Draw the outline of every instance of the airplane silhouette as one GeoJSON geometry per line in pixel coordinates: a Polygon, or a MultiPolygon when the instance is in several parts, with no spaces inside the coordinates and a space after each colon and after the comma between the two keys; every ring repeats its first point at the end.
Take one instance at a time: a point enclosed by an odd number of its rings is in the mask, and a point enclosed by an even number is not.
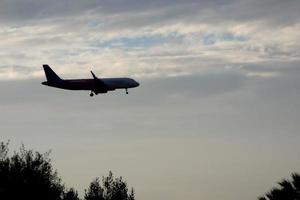
{"type": "Polygon", "coordinates": [[[100,93],[107,93],[108,91],[112,91],[118,89],[125,89],[127,95],[128,93],[128,88],[132,88],[140,86],[139,85],[139,83],[133,79],[129,78],[98,78],[91,70],[91,73],[93,77],[93,79],[61,79],[50,67],[50,66],[45,64],[43,66],[47,81],[41,83],[44,85],[48,85],[47,86],[70,90],[87,90],[91,91],[90,94],[91,98],[94,94],[98,95],[100,93]]]}

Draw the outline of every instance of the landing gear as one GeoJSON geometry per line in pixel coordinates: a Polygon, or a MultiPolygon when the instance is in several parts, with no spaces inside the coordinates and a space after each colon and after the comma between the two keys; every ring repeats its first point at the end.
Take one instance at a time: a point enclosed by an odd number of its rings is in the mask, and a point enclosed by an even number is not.
{"type": "Polygon", "coordinates": [[[92,91],[90,94],[90,97],[93,97],[94,95],[94,93],[92,91]]]}
{"type": "Polygon", "coordinates": [[[128,91],[127,87],[125,90],[126,90],[126,94],[129,94],[128,91]]]}

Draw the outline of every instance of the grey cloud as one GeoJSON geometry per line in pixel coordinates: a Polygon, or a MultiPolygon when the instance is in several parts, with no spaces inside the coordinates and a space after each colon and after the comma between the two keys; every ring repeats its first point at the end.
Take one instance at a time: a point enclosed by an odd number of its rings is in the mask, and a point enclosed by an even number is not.
{"type": "Polygon", "coordinates": [[[4,74],[8,71],[11,70],[11,71],[27,76],[25,75],[29,75],[33,72],[37,70],[34,66],[32,67],[21,65],[0,65],[0,74],[4,74]]]}
{"type": "Polygon", "coordinates": [[[25,1],[19,0],[13,0],[9,1],[0,1],[1,22],[12,21],[20,22],[25,21],[38,21],[42,19],[69,18],[87,15],[92,15],[99,16],[99,20],[106,18],[112,20],[111,24],[117,28],[118,25],[122,27],[131,26],[145,27],[152,24],[183,23],[221,23],[227,20],[232,21],[250,21],[257,20],[262,21],[266,20],[275,24],[288,24],[297,22],[299,18],[299,4],[296,0],[280,1],[275,0],[259,1],[257,0],[253,1],[239,0],[241,1],[229,0],[203,1],[188,0],[190,1],[138,1],[134,0],[114,1],[98,1],[94,0],[90,1],[54,1],[44,0],[40,1],[34,0],[25,1]]]}
{"type": "Polygon", "coordinates": [[[274,25],[287,26],[298,22],[299,17],[299,13],[300,5],[297,0],[293,0],[283,1],[277,0],[255,1],[249,1],[245,0],[233,5],[229,8],[232,12],[221,12],[226,16],[235,21],[243,20],[246,21],[254,21],[252,20],[264,21],[264,20],[274,25]]]}
{"type": "Polygon", "coordinates": [[[241,68],[239,68],[243,71],[250,72],[265,73],[263,72],[277,73],[281,75],[282,76],[292,76],[300,73],[300,67],[299,69],[300,63],[299,61],[276,61],[278,62],[271,61],[267,61],[265,62],[258,63],[252,64],[247,63],[249,64],[241,63],[236,65],[241,66],[241,68]]]}
{"type": "Polygon", "coordinates": [[[43,19],[52,18],[56,18],[62,16],[67,16],[77,14],[81,14],[87,10],[96,6],[97,6],[99,1],[90,1],[86,2],[78,1],[72,1],[68,0],[64,1],[35,0],[31,0],[25,1],[19,0],[5,1],[0,1],[1,21],[5,23],[6,21],[11,22],[23,22],[43,19]]]}

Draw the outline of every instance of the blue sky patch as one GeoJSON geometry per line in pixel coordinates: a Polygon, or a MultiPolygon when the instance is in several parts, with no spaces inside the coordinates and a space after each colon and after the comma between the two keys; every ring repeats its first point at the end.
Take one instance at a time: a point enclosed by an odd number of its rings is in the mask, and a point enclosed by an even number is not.
{"type": "Polygon", "coordinates": [[[175,34],[168,34],[167,36],[161,35],[152,35],[133,37],[122,37],[113,39],[108,41],[97,43],[96,44],[97,47],[112,48],[116,47],[121,48],[148,48],[154,46],[159,45],[163,43],[169,42],[175,39],[178,39],[179,36],[175,34]]]}
{"type": "Polygon", "coordinates": [[[202,39],[203,43],[203,44],[208,45],[213,45],[218,42],[221,41],[234,41],[243,42],[249,40],[249,38],[245,36],[235,35],[229,32],[225,32],[223,33],[213,33],[205,34],[202,39]]]}

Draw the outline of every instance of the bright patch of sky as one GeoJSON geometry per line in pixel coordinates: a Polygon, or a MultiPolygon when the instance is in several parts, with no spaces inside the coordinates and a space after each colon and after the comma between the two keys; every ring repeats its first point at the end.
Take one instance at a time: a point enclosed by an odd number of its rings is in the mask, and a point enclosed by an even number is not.
{"type": "Polygon", "coordinates": [[[166,43],[170,43],[174,41],[175,40],[182,40],[182,38],[184,37],[173,34],[164,35],[156,34],[154,35],[150,35],[131,37],[118,37],[107,41],[101,42],[94,44],[92,44],[93,47],[110,48],[120,48],[129,49],[142,48],[148,48],[159,45],[162,45],[166,43]]]}
{"type": "Polygon", "coordinates": [[[193,40],[201,42],[205,45],[213,45],[219,42],[244,42],[250,39],[248,36],[236,35],[234,33],[226,32],[220,33],[216,32],[216,33],[192,34],[186,35],[175,33],[169,33],[165,35],[159,34],[153,34],[141,36],[131,37],[117,37],[107,41],[99,42],[93,42],[92,47],[109,48],[121,48],[130,50],[131,49],[139,49],[148,48],[169,43],[183,43],[184,38],[189,38],[190,36],[193,40]]]}

